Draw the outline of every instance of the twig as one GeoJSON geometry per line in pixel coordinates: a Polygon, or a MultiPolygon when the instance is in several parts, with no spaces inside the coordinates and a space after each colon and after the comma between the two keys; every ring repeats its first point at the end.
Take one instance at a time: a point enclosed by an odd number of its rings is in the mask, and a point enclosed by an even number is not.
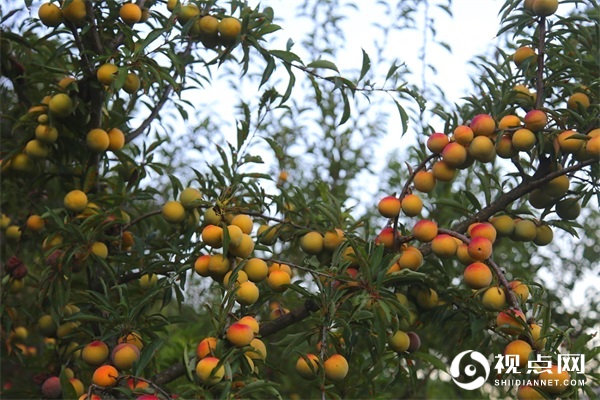
{"type": "Polygon", "coordinates": [[[131,379],[144,382],[148,384],[161,393],[166,399],[170,399],[171,395],[167,392],[164,390],[154,382],[150,380],[136,376],[132,375],[125,375],[121,377],[119,377],[120,380],[131,379]]]}
{"type": "Polygon", "coordinates": [[[537,61],[536,82],[536,110],[542,107],[544,98],[543,94],[544,88],[543,76],[544,64],[545,44],[546,28],[546,18],[542,15],[539,22],[539,32],[538,55],[537,61]]]}
{"type": "Polygon", "coordinates": [[[124,225],[123,224],[122,230],[124,231],[128,229],[142,220],[147,218],[161,213],[163,209],[157,209],[159,210],[154,210],[140,216],[134,219],[128,223],[124,225]]]}
{"type": "Polygon", "coordinates": [[[312,274],[319,275],[330,278],[332,276],[331,275],[317,271],[311,269],[307,267],[302,266],[285,261],[278,260],[270,258],[261,258],[263,261],[276,263],[280,264],[284,264],[297,269],[307,272],[312,274]]]}

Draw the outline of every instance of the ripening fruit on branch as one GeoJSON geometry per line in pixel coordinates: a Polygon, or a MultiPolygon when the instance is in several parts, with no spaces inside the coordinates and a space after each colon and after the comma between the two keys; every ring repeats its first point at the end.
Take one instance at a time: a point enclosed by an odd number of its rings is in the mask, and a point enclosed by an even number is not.
{"type": "Polygon", "coordinates": [[[105,86],[109,86],[116,80],[118,72],[118,67],[111,63],[107,63],[100,66],[97,71],[96,75],[99,82],[105,86]]]}
{"type": "Polygon", "coordinates": [[[458,125],[453,132],[453,137],[456,142],[457,143],[464,146],[468,146],[473,139],[474,138],[474,134],[472,130],[469,126],[463,125],[458,125]]]}
{"type": "Polygon", "coordinates": [[[90,252],[96,256],[103,259],[106,259],[108,255],[108,247],[102,242],[94,242],[90,248],[90,252]]]}
{"type": "Polygon", "coordinates": [[[270,272],[267,278],[267,283],[269,287],[272,291],[280,293],[283,292],[287,289],[287,285],[291,284],[291,279],[290,275],[286,272],[281,270],[276,270],[271,272],[270,272]]]}
{"type": "Polygon", "coordinates": [[[63,21],[63,15],[61,9],[56,5],[52,3],[45,3],[40,6],[38,12],[38,16],[44,25],[48,27],[56,27],[60,25],[63,21]]]}
{"type": "Polygon", "coordinates": [[[259,243],[266,245],[272,245],[276,242],[277,236],[276,237],[278,228],[274,226],[263,225],[259,226],[257,231],[257,235],[259,243]]]}
{"type": "Polygon", "coordinates": [[[561,371],[560,373],[557,365],[552,365],[548,370],[544,369],[538,376],[538,380],[540,381],[540,387],[545,393],[554,394],[559,394],[563,393],[568,389],[570,380],[570,376],[568,371],[561,371]]]}
{"type": "Polygon", "coordinates": [[[479,237],[483,237],[487,239],[492,243],[496,241],[497,234],[496,230],[493,225],[487,222],[478,222],[480,223],[475,223],[468,227],[468,233],[472,238],[479,237]]]}
{"type": "Polygon", "coordinates": [[[133,94],[137,92],[139,90],[140,86],[141,85],[140,80],[137,74],[133,72],[129,72],[126,77],[125,81],[122,88],[125,92],[129,94],[133,94]]]}
{"type": "Polygon", "coordinates": [[[184,221],[185,217],[185,209],[181,203],[177,201],[169,201],[164,204],[161,213],[164,219],[168,222],[174,224],[180,223],[184,221]]]}
{"type": "Polygon", "coordinates": [[[389,249],[393,249],[395,244],[394,229],[391,227],[387,227],[383,229],[382,230],[376,238],[375,243],[379,245],[380,244],[384,246],[385,248],[389,249]]]}
{"type": "Polygon", "coordinates": [[[427,148],[434,154],[441,154],[445,146],[449,144],[449,139],[447,135],[443,133],[433,133],[428,139],[426,143],[427,148]]]}
{"type": "Polygon", "coordinates": [[[432,191],[435,187],[436,183],[436,179],[431,171],[427,171],[421,170],[416,173],[413,181],[415,189],[419,191],[424,193],[428,193],[432,191]]]}
{"type": "Polygon", "coordinates": [[[485,114],[477,114],[472,120],[469,125],[469,126],[473,132],[474,136],[491,136],[494,132],[496,128],[496,123],[492,116],[485,114]]]}
{"type": "Polygon", "coordinates": [[[536,137],[534,133],[528,129],[522,128],[524,129],[519,129],[513,133],[512,138],[512,146],[515,150],[520,151],[529,151],[534,148],[536,141],[536,137]]]}
{"type": "Polygon", "coordinates": [[[241,229],[243,233],[248,235],[251,234],[253,227],[253,221],[251,217],[247,215],[243,214],[239,214],[235,216],[234,216],[232,220],[231,221],[231,225],[233,225],[237,226],[241,229]]]}
{"type": "Polygon", "coordinates": [[[214,337],[206,337],[200,341],[196,349],[196,354],[199,359],[202,359],[212,355],[214,355],[217,345],[217,339],[214,337]]]}
{"type": "Polygon", "coordinates": [[[337,229],[327,231],[323,237],[324,249],[328,251],[332,252],[344,242],[345,236],[344,232],[340,229],[336,228],[337,229]]]}
{"type": "Polygon", "coordinates": [[[443,161],[449,166],[453,168],[457,168],[465,162],[467,158],[467,152],[466,148],[462,145],[456,142],[451,142],[445,146],[441,153],[443,161]]]}
{"type": "Polygon", "coordinates": [[[407,351],[410,346],[410,339],[407,333],[403,331],[399,330],[392,335],[388,338],[388,343],[391,349],[397,352],[403,352],[407,351]]]}
{"type": "Polygon", "coordinates": [[[501,158],[508,159],[514,157],[519,153],[512,147],[512,137],[507,134],[503,134],[496,142],[496,154],[501,158]]]}
{"type": "Polygon", "coordinates": [[[58,138],[58,133],[57,128],[46,125],[41,125],[41,124],[36,127],[35,131],[35,135],[36,139],[43,143],[47,144],[51,144],[55,142],[58,138]]]}
{"type": "Polygon", "coordinates": [[[222,280],[229,270],[230,266],[229,259],[221,254],[215,254],[210,257],[208,265],[208,270],[210,275],[214,280],[218,281],[222,281],[222,280]]]}
{"type": "Polygon", "coordinates": [[[493,247],[492,242],[488,239],[484,237],[473,237],[468,245],[468,252],[470,257],[477,261],[483,261],[489,258],[492,254],[493,247]]]}
{"type": "Polygon", "coordinates": [[[453,257],[456,253],[458,245],[457,244],[453,237],[447,234],[439,234],[435,236],[431,243],[431,249],[435,255],[441,258],[448,258],[453,257]]]}
{"type": "Polygon", "coordinates": [[[470,288],[475,289],[481,289],[486,287],[490,285],[492,281],[493,277],[492,273],[490,269],[486,264],[479,262],[475,262],[468,265],[465,269],[463,275],[465,284],[470,288]]]}
{"type": "Polygon", "coordinates": [[[209,276],[210,274],[208,270],[208,264],[210,261],[210,257],[207,253],[203,255],[199,256],[194,263],[194,272],[195,270],[198,275],[205,277],[209,276]]]}
{"type": "Polygon", "coordinates": [[[438,232],[438,228],[437,224],[433,221],[427,220],[419,220],[414,226],[412,232],[415,238],[416,239],[422,242],[429,242],[433,240],[437,236],[438,232]]]}
{"type": "Polygon", "coordinates": [[[581,108],[586,109],[590,106],[590,102],[589,97],[584,93],[578,92],[573,94],[568,98],[567,105],[569,109],[577,111],[581,108]]]}
{"type": "Polygon", "coordinates": [[[514,280],[508,283],[511,290],[518,296],[523,303],[527,301],[529,297],[529,287],[518,280],[514,280]]]}
{"type": "Polygon", "coordinates": [[[481,301],[484,307],[491,310],[498,310],[506,308],[506,297],[504,289],[498,286],[493,286],[486,290],[483,295],[481,301]]]}
{"type": "Polygon", "coordinates": [[[520,386],[517,391],[517,399],[520,400],[544,400],[546,397],[537,390],[532,386],[520,386]]]}
{"type": "Polygon", "coordinates": [[[552,228],[546,224],[542,224],[536,227],[536,236],[533,241],[535,245],[541,246],[545,246],[551,243],[553,239],[553,233],[552,228]]]}
{"type": "Polygon", "coordinates": [[[533,350],[530,345],[526,342],[522,340],[514,340],[507,345],[504,350],[504,356],[518,356],[518,362],[517,366],[520,368],[527,366],[529,357],[533,350]]]}
{"type": "Polygon", "coordinates": [[[85,2],[84,0],[72,0],[69,4],[65,6],[67,2],[66,0],[63,0],[62,7],[62,14],[65,19],[77,25],[83,24],[87,14],[85,2]]]}
{"type": "Polygon", "coordinates": [[[398,216],[400,212],[401,208],[401,201],[397,197],[393,196],[385,196],[378,204],[378,210],[383,217],[390,218],[394,218],[398,216]]]}
{"type": "Polygon", "coordinates": [[[138,333],[134,332],[132,332],[124,336],[120,337],[117,342],[119,344],[124,343],[128,343],[132,344],[137,347],[140,351],[143,349],[144,345],[141,337],[138,333]]]}
{"type": "Polygon", "coordinates": [[[140,7],[136,4],[132,3],[126,3],[121,6],[119,13],[120,18],[128,25],[132,25],[140,21],[142,17],[142,11],[140,7]]]}
{"type": "Polygon", "coordinates": [[[240,284],[235,294],[235,298],[238,303],[242,305],[250,305],[255,304],[259,297],[259,290],[257,286],[252,282],[247,281],[240,284]]]}
{"type": "Polygon", "coordinates": [[[239,258],[244,259],[248,258],[252,253],[255,245],[253,240],[250,236],[246,234],[242,234],[242,237],[239,245],[230,244],[229,253],[234,256],[239,258]]]}
{"type": "Polygon", "coordinates": [[[335,382],[343,380],[346,376],[348,374],[349,366],[346,358],[338,354],[334,354],[326,360],[323,364],[324,369],[326,378],[330,380],[335,382]]]}
{"type": "Polygon", "coordinates": [[[96,385],[103,387],[113,387],[116,383],[119,375],[117,370],[114,366],[110,365],[102,365],[95,370],[92,377],[92,382],[96,385]]]}
{"type": "Polygon", "coordinates": [[[533,347],[538,350],[543,350],[546,344],[546,338],[542,338],[542,328],[541,326],[534,323],[530,324],[529,325],[529,329],[533,343],[533,347]]]}
{"type": "Polygon", "coordinates": [[[224,17],[218,24],[218,31],[221,38],[224,42],[229,43],[233,42],[237,40],[241,32],[241,22],[237,19],[233,17],[224,17]]]}
{"type": "Polygon", "coordinates": [[[507,115],[503,117],[502,118],[498,125],[499,130],[504,130],[510,128],[517,127],[521,126],[521,121],[519,117],[515,115],[507,115]]]}
{"type": "Polygon", "coordinates": [[[149,289],[153,287],[157,282],[159,277],[155,274],[143,274],[139,279],[139,284],[142,289],[149,289]]]}
{"type": "Polygon", "coordinates": [[[409,246],[401,252],[400,256],[396,263],[398,264],[400,270],[405,269],[409,269],[415,271],[419,269],[423,263],[423,256],[421,252],[418,248],[413,246],[409,246]]]}
{"type": "Polygon", "coordinates": [[[39,215],[33,214],[34,215],[30,215],[26,221],[26,227],[30,230],[34,232],[38,232],[42,230],[43,229],[45,225],[45,221],[39,215]]]}
{"type": "Polygon", "coordinates": [[[561,197],[566,194],[570,186],[570,181],[567,175],[562,175],[553,179],[543,186],[541,189],[543,193],[552,198],[556,198],[561,197]]]}
{"type": "Polygon", "coordinates": [[[191,4],[182,5],[179,11],[178,20],[182,26],[184,25],[191,20],[196,17],[199,16],[200,12],[199,8],[194,4],[189,3],[191,4]]]}
{"type": "Polygon", "coordinates": [[[251,258],[245,263],[242,270],[246,273],[249,280],[256,283],[265,280],[269,274],[268,267],[265,261],[259,258],[251,258]]]}
{"type": "Polygon", "coordinates": [[[210,246],[214,248],[218,248],[222,247],[223,243],[223,230],[220,226],[214,225],[208,225],[203,228],[201,236],[203,242],[210,246]]]}
{"type": "Polygon", "coordinates": [[[77,213],[83,211],[86,207],[88,203],[88,199],[86,194],[80,190],[73,190],[66,194],[63,202],[65,208],[69,211],[77,213]]]}
{"type": "Polygon", "coordinates": [[[299,357],[296,364],[296,370],[301,377],[308,380],[315,379],[320,369],[320,362],[319,358],[315,355],[310,353],[305,355],[305,357],[299,357]]]}
{"type": "Polygon", "coordinates": [[[43,397],[49,399],[55,399],[60,398],[62,393],[62,389],[59,377],[51,376],[44,381],[41,388],[42,394],[43,397]]]}
{"type": "Polygon", "coordinates": [[[88,148],[92,151],[96,153],[101,153],[107,150],[110,144],[110,139],[108,133],[102,129],[97,128],[89,131],[86,137],[86,143],[88,148]]]}
{"type": "Polygon", "coordinates": [[[80,379],[74,378],[69,378],[69,382],[73,388],[77,396],[81,396],[85,393],[85,388],[83,384],[80,379]]]}
{"type": "Polygon", "coordinates": [[[235,247],[240,246],[243,236],[244,235],[242,231],[238,226],[234,225],[228,225],[227,228],[227,234],[229,238],[229,245],[235,247]]]}
{"type": "Polygon", "coordinates": [[[438,305],[438,295],[436,291],[430,288],[425,289],[421,289],[417,292],[416,297],[416,301],[419,306],[420,307],[426,310],[432,309],[438,305]]]}
{"type": "Polygon", "coordinates": [[[321,253],[323,249],[323,236],[319,232],[313,231],[305,234],[300,240],[300,246],[302,250],[306,253],[310,255],[317,255],[321,253]]]}
{"type": "Polygon", "coordinates": [[[218,32],[219,20],[213,16],[207,15],[198,20],[198,25],[199,33],[202,38],[209,39],[214,39],[218,36],[218,32]]]}
{"type": "Polygon", "coordinates": [[[537,60],[537,55],[534,49],[530,47],[524,46],[517,49],[513,55],[513,61],[518,68],[521,68],[527,62],[529,66],[536,64],[537,60]]]}
{"type": "Polygon", "coordinates": [[[534,240],[537,234],[537,228],[535,223],[530,220],[524,219],[516,222],[515,225],[515,229],[512,238],[518,241],[529,242],[534,240]]]}
{"type": "Polygon", "coordinates": [[[537,132],[543,129],[546,125],[548,121],[547,115],[544,111],[538,110],[530,110],[525,116],[523,120],[524,122],[524,128],[529,130],[533,132],[537,132]]]}
{"type": "Polygon", "coordinates": [[[421,212],[423,207],[423,203],[421,199],[417,195],[413,194],[408,194],[402,199],[401,204],[401,208],[403,213],[410,217],[418,216],[421,212]]]}
{"type": "Polygon", "coordinates": [[[518,309],[510,309],[506,311],[499,312],[496,318],[496,324],[499,329],[503,332],[512,335],[517,335],[523,332],[524,330],[526,319],[525,315],[518,309]]]}
{"type": "Polygon", "coordinates": [[[225,369],[223,365],[217,367],[220,361],[220,360],[214,357],[207,357],[200,360],[197,364],[195,370],[197,375],[201,381],[210,385],[213,385],[220,382],[223,378],[225,374],[225,369]]]}
{"type": "Polygon", "coordinates": [[[140,352],[138,348],[134,345],[129,343],[121,343],[114,347],[111,354],[111,360],[113,365],[117,368],[121,370],[128,370],[132,368],[133,364],[139,360],[140,356],[140,352]]]}
{"type": "Polygon", "coordinates": [[[238,320],[238,323],[244,324],[250,327],[255,335],[258,335],[260,328],[258,321],[253,317],[249,315],[246,315],[238,320]]]}
{"type": "Polygon", "coordinates": [[[512,217],[508,215],[500,215],[490,219],[490,222],[494,227],[498,235],[503,236],[510,236],[513,234],[515,227],[515,223],[512,217]]]}
{"type": "Polygon", "coordinates": [[[250,346],[254,349],[245,352],[245,355],[249,357],[254,360],[259,359],[265,361],[267,354],[267,350],[264,342],[257,338],[256,338],[251,341],[250,346]]]}
{"type": "Polygon", "coordinates": [[[560,148],[562,152],[567,154],[576,153],[583,145],[583,140],[572,136],[577,134],[576,132],[571,130],[567,130],[560,133],[557,137],[557,141],[560,148]]]}
{"type": "Polygon", "coordinates": [[[595,159],[600,159],[600,129],[596,129],[587,133],[588,139],[585,144],[585,151],[586,155],[595,159]]]}
{"type": "Polygon", "coordinates": [[[533,0],[532,8],[535,15],[540,16],[546,17],[552,15],[557,11],[559,4],[558,0],[533,0]]]}
{"type": "Polygon", "coordinates": [[[558,202],[555,207],[556,214],[563,220],[575,220],[580,215],[581,211],[581,207],[577,197],[566,197],[558,202]]]}
{"type": "Polygon", "coordinates": [[[432,173],[434,177],[437,181],[448,182],[452,181],[456,175],[457,171],[456,168],[450,167],[444,160],[439,160],[433,164],[432,169],[432,173]]]}
{"type": "Polygon", "coordinates": [[[486,136],[476,136],[470,144],[468,150],[468,154],[476,160],[485,163],[493,161],[496,155],[496,151],[495,146],[491,139],[486,136]]]}
{"type": "Polygon", "coordinates": [[[125,135],[120,129],[116,128],[112,128],[107,132],[109,140],[109,144],[107,149],[114,152],[120,150],[124,147],[125,141],[125,135]]]}
{"type": "Polygon", "coordinates": [[[50,148],[46,144],[41,141],[35,139],[27,142],[27,143],[24,149],[24,153],[28,155],[32,159],[43,159],[47,158],[50,151],[50,148]]]}
{"type": "Polygon", "coordinates": [[[226,337],[229,342],[233,345],[237,347],[243,347],[249,345],[254,337],[254,333],[251,327],[247,325],[238,322],[233,324],[227,329],[226,333],[226,337]]]}
{"type": "Polygon", "coordinates": [[[50,100],[48,104],[48,109],[50,113],[60,118],[64,118],[70,115],[73,109],[73,104],[72,100],[68,95],[63,93],[60,93],[53,96],[50,100]]]}

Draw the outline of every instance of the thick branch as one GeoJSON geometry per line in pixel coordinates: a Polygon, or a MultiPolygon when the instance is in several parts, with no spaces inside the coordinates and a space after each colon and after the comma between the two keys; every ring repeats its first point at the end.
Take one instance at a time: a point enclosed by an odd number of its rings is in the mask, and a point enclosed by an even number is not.
{"type": "Polygon", "coordinates": [[[453,231],[461,233],[466,232],[469,225],[475,222],[483,221],[487,220],[495,214],[503,210],[513,202],[529,193],[535,189],[540,187],[555,178],[581,169],[597,162],[597,160],[588,160],[557,171],[549,173],[545,176],[535,180],[521,182],[517,187],[506,193],[503,193],[500,197],[478,212],[473,214],[464,220],[456,224],[452,228],[453,231]]]}

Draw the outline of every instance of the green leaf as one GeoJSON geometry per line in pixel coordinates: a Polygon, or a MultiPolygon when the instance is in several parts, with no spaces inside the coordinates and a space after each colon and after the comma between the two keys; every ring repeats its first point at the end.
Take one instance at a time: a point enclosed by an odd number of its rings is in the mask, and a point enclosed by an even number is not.
{"type": "Polygon", "coordinates": [[[335,71],[339,73],[339,71],[336,65],[332,62],[325,60],[317,60],[312,62],[307,65],[307,68],[312,68],[319,69],[317,68],[329,69],[335,71]]]}
{"type": "Polygon", "coordinates": [[[358,80],[361,81],[370,69],[371,65],[371,63],[370,59],[368,55],[364,50],[365,49],[361,49],[363,58],[361,70],[360,75],[358,80]]]}
{"type": "Polygon", "coordinates": [[[154,339],[142,349],[141,355],[139,360],[137,361],[135,369],[137,376],[144,376],[143,372],[146,367],[150,361],[154,359],[159,348],[165,343],[166,339],[154,339]]]}
{"type": "Polygon", "coordinates": [[[413,352],[413,356],[420,359],[425,361],[431,364],[440,370],[445,371],[447,370],[447,365],[441,360],[437,357],[431,354],[419,351],[414,353],[413,352]]]}

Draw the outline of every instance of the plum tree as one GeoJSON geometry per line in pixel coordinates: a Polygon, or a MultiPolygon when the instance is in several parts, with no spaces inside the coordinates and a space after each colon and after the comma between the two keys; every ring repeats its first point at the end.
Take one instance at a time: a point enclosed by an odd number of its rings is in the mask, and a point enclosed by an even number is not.
{"type": "MultiPolygon", "coordinates": [[[[156,1],[112,2],[68,0],[11,2],[1,20],[0,61],[1,208],[1,337],[2,397],[10,398],[367,398],[540,397],[537,389],[495,386],[491,378],[474,394],[439,376],[462,350],[517,357],[520,370],[539,356],[555,365],[538,380],[563,379],[561,384],[542,391],[548,396],[579,397],[597,387],[598,349],[593,343],[599,297],[592,287],[582,306],[563,304],[577,280],[593,270],[597,255],[599,173],[598,7],[590,1],[572,7],[554,0],[506,0],[501,7],[500,41],[492,57],[478,57],[472,93],[458,104],[449,104],[433,84],[415,84],[396,49],[362,53],[362,65],[336,65],[343,38],[344,2],[309,0],[302,12],[311,33],[303,42],[286,41],[274,8],[242,1],[156,1]],[[585,384],[572,384],[568,372],[556,370],[561,353],[586,355],[585,384]],[[397,130],[412,137],[400,151],[387,153],[378,142],[397,130]],[[230,85],[224,113],[212,93],[230,85]],[[556,277],[554,286],[545,285],[544,276],[556,277]]],[[[422,19],[431,21],[430,1],[386,3],[394,22],[377,24],[378,43],[422,19]]],[[[424,40],[440,44],[432,22],[425,23],[424,40]]]]}

